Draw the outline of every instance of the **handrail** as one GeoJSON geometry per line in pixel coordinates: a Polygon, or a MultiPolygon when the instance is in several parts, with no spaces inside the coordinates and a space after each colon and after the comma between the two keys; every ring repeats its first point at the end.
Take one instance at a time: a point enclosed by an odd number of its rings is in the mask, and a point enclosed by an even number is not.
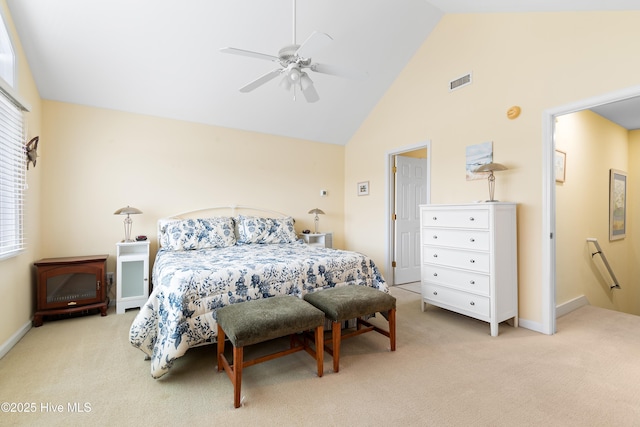
{"type": "Polygon", "coordinates": [[[602,250],[598,242],[597,238],[586,238],[587,242],[592,242],[597,250],[591,254],[592,258],[596,255],[600,255],[601,258],[611,277],[613,281],[613,285],[610,285],[610,289],[621,289],[617,279],[602,250]]]}

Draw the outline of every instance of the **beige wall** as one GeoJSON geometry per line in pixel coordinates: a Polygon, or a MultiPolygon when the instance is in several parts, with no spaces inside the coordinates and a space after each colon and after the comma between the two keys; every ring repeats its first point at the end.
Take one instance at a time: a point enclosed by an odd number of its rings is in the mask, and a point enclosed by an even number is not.
{"type": "Polygon", "coordinates": [[[639,180],[636,176],[640,158],[631,156],[633,147],[629,136],[640,132],[631,132],[590,111],[584,111],[559,117],[556,124],[555,140],[557,148],[567,153],[566,181],[556,184],[556,207],[557,237],[556,255],[557,283],[556,301],[559,305],[583,296],[593,305],[640,315],[640,302],[634,297],[638,292],[637,276],[640,268],[639,258],[633,250],[640,238],[634,231],[637,193],[633,184],[639,180]],[[627,233],[624,239],[609,241],[609,169],[617,169],[627,172],[628,187],[627,196],[627,233]],[[592,259],[591,254],[596,251],[593,244],[587,244],[587,237],[596,237],[622,288],[611,290],[612,281],[599,255],[592,259]]]}
{"type": "Polygon", "coordinates": [[[640,28],[636,24],[640,16],[639,12],[607,12],[603,13],[558,13],[451,15],[445,16],[348,144],[345,155],[345,232],[348,248],[367,252],[376,260],[383,259],[385,252],[385,211],[384,188],[385,152],[427,140],[431,140],[431,199],[433,203],[470,202],[485,197],[486,181],[465,181],[464,167],[465,147],[485,141],[493,141],[494,160],[511,168],[497,175],[496,199],[518,202],[519,308],[523,324],[535,327],[542,322],[542,289],[550,285],[542,276],[542,116],[544,111],[580,100],[637,85],[640,72],[640,57],[630,54],[640,36],[640,28]],[[448,81],[473,71],[473,84],[453,92],[448,92],[448,81]],[[350,189],[363,180],[370,180],[370,197],[357,197],[350,189]],[[506,111],[513,105],[522,106],[522,115],[516,120],[507,120],[506,111]]]}
{"type": "MultiPolygon", "coordinates": [[[[27,174],[27,180],[28,188],[26,192],[25,221],[27,248],[25,252],[15,257],[0,261],[0,347],[8,341],[16,339],[29,327],[34,308],[34,291],[32,287],[32,262],[39,257],[40,249],[40,203],[42,170],[38,161],[36,168],[31,167],[27,174]]],[[[40,100],[36,87],[9,14],[5,1],[1,1],[0,7],[14,45],[16,57],[17,92],[22,99],[31,106],[31,112],[25,115],[28,125],[26,139],[30,140],[33,136],[41,136],[41,107],[40,100]]],[[[40,141],[40,147],[44,144],[40,141]]]]}
{"type": "Polygon", "coordinates": [[[226,205],[248,205],[287,213],[296,218],[296,230],[313,229],[313,216],[307,213],[311,208],[320,207],[325,213],[320,220],[320,231],[334,231],[334,247],[343,246],[343,191],[344,147],[120,112],[47,101],[44,105],[43,127],[47,138],[42,154],[43,185],[42,256],[66,256],[109,253],[108,270],[113,271],[115,264],[115,243],[123,238],[123,217],[112,215],[116,209],[130,204],[144,212],[133,217],[133,235],[145,234],[151,238],[152,253],[157,249],[156,223],[159,218],[189,210],[226,205]],[[327,190],[328,196],[320,197],[321,189],[327,190]]]}

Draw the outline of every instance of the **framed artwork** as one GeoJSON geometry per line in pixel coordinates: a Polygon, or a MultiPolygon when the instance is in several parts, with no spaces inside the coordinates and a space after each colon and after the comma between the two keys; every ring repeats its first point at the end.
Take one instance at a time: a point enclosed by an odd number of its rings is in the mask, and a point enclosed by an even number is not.
{"type": "Polygon", "coordinates": [[[619,170],[610,169],[610,196],[609,204],[610,208],[609,217],[609,240],[623,239],[626,235],[626,201],[627,173],[619,170]]]}
{"type": "Polygon", "coordinates": [[[556,149],[555,152],[554,164],[555,176],[555,182],[565,182],[566,174],[566,152],[556,149]]]}
{"type": "Polygon", "coordinates": [[[360,182],[356,185],[358,186],[357,192],[358,196],[362,196],[369,195],[369,181],[364,181],[366,182],[360,182]]]}
{"type": "Polygon", "coordinates": [[[492,163],[493,159],[493,152],[492,141],[469,146],[466,147],[466,160],[465,164],[466,170],[466,179],[467,181],[471,180],[486,179],[486,173],[476,173],[472,172],[484,164],[492,163]]]}

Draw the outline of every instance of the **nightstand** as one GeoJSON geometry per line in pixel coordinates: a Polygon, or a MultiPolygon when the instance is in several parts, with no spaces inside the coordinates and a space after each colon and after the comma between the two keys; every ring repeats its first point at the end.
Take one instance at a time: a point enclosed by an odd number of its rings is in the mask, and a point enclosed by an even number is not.
{"type": "Polygon", "coordinates": [[[148,299],[149,291],[149,241],[141,241],[139,242],[123,242],[117,243],[116,290],[116,314],[122,314],[129,308],[142,307],[148,299]]]}
{"type": "Polygon", "coordinates": [[[321,247],[332,248],[332,232],[326,233],[319,233],[301,234],[300,237],[308,245],[321,247]]]}

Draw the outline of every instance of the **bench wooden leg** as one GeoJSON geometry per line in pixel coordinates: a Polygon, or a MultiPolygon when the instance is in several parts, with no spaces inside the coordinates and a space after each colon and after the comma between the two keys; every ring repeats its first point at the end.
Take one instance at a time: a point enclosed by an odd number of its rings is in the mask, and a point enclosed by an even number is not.
{"type": "Polygon", "coordinates": [[[340,355],[341,333],[341,322],[332,322],[332,345],[333,369],[335,373],[339,372],[339,359],[340,355]]]}
{"type": "Polygon", "coordinates": [[[225,334],[222,328],[218,324],[217,349],[218,373],[224,369],[231,381],[234,389],[234,407],[236,408],[240,407],[241,395],[242,368],[244,363],[243,358],[243,347],[233,347],[233,364],[229,364],[224,354],[225,340],[225,334]]]}
{"type": "Polygon", "coordinates": [[[223,368],[222,355],[224,354],[225,342],[225,334],[222,328],[218,324],[217,345],[217,371],[220,372],[224,369],[223,368]]]}
{"type": "Polygon", "coordinates": [[[243,357],[243,347],[233,347],[233,364],[232,368],[234,376],[232,380],[234,388],[234,407],[239,408],[241,404],[241,383],[242,379],[243,357]]]}
{"type": "Polygon", "coordinates": [[[324,357],[324,326],[318,326],[315,330],[315,352],[317,363],[317,377],[323,377],[324,357]]]}
{"type": "Polygon", "coordinates": [[[396,309],[394,308],[390,310],[389,309],[388,315],[390,344],[390,348],[392,352],[396,350],[396,309]]]}

